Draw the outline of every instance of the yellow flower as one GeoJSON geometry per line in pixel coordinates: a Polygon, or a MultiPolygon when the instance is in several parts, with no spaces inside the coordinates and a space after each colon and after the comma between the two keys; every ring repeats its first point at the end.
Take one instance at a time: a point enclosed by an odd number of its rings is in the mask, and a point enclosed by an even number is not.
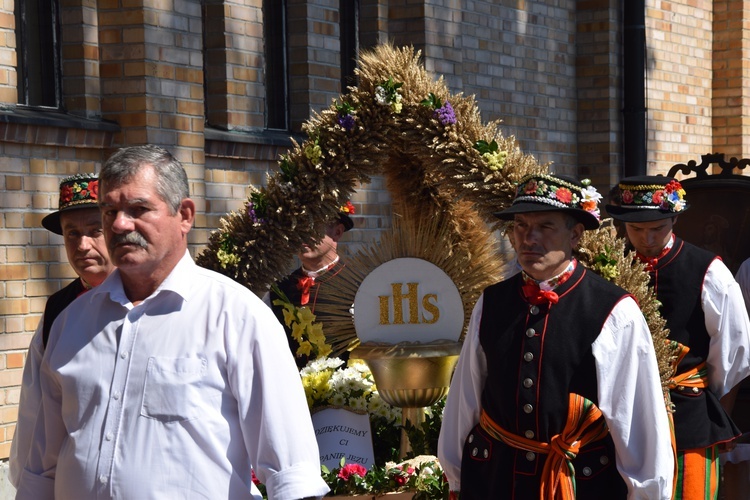
{"type": "Polygon", "coordinates": [[[306,327],[299,323],[295,323],[291,326],[292,330],[291,334],[293,339],[301,344],[303,336],[306,331],[306,327]]]}
{"type": "Polygon", "coordinates": [[[227,252],[222,249],[218,249],[216,253],[216,257],[220,264],[222,268],[226,269],[228,265],[229,266],[233,266],[239,263],[240,260],[238,256],[227,252]]]}
{"type": "Polygon", "coordinates": [[[306,341],[301,341],[298,349],[297,350],[297,355],[307,355],[309,356],[312,351],[312,345],[310,342],[306,341]]]}
{"type": "Polygon", "coordinates": [[[283,314],[284,321],[287,327],[291,327],[292,324],[295,320],[295,316],[294,311],[291,306],[291,304],[285,304],[284,307],[283,312],[282,310],[283,314]]]}
{"type": "Polygon", "coordinates": [[[399,102],[395,102],[391,103],[391,108],[393,112],[397,114],[401,113],[403,105],[399,102]]]}
{"type": "Polygon", "coordinates": [[[298,309],[298,321],[306,327],[310,326],[315,320],[316,316],[312,313],[310,309],[306,307],[302,307],[298,309]]]}
{"type": "Polygon", "coordinates": [[[315,144],[311,144],[306,146],[304,150],[305,156],[314,164],[318,164],[322,155],[322,151],[319,145],[315,144]]]}
{"type": "Polygon", "coordinates": [[[327,357],[331,354],[332,350],[331,346],[327,344],[324,342],[322,346],[319,346],[318,357],[327,357]]]}
{"type": "Polygon", "coordinates": [[[316,345],[320,345],[321,343],[325,343],[325,336],[323,332],[322,324],[318,323],[314,323],[316,324],[312,324],[308,330],[308,338],[312,343],[316,345]]]}
{"type": "Polygon", "coordinates": [[[495,152],[487,152],[481,155],[488,164],[488,168],[492,171],[502,170],[508,155],[506,151],[497,151],[495,152]]]}

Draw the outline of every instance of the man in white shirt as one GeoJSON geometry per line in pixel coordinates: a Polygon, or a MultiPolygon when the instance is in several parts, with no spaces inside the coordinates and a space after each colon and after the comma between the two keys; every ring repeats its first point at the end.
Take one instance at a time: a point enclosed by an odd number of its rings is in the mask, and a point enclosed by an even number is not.
{"type": "Polygon", "coordinates": [[[79,277],[62,289],[54,293],[46,302],[43,316],[32,338],[24,367],[17,422],[11,446],[9,461],[9,478],[12,485],[17,488],[26,461],[41,399],[41,389],[39,381],[39,369],[51,327],[59,313],[79,296],[102,283],[114,268],[110,260],[104,239],[98,202],[98,179],[96,174],[77,174],[61,180],[58,210],[45,216],[42,221],[43,227],[51,232],[62,236],[68,262],[79,277]]]}
{"type": "Polygon", "coordinates": [[[674,499],[716,498],[719,484],[719,451],[741,434],[723,406],[730,410],[729,398],[725,398],[733,388],[750,374],[750,323],[739,286],[726,266],[716,254],[686,242],[672,232],[678,216],[689,208],[685,190],[675,178],[661,176],[635,176],[622,179],[619,183],[621,198],[619,205],[608,205],[607,210],[610,215],[624,224],[629,242],[635,248],[635,257],[645,263],[657,298],[661,304],[660,312],[669,330],[669,339],[681,345],[670,387],[670,398],[674,408],[673,416],[677,458],[677,486],[674,499]]]}
{"type": "Polygon", "coordinates": [[[118,269],[104,283],[69,306],[54,324],[41,368],[42,404],[27,465],[21,477],[17,499],[74,498],[196,498],[227,499],[260,498],[251,480],[251,468],[266,486],[270,498],[293,499],[322,496],[329,490],[320,475],[319,454],[301,383],[282,328],[269,309],[253,293],[228,278],[196,266],[187,252],[187,237],[195,217],[195,204],[188,196],[187,176],[181,164],[167,151],[154,145],[122,148],[107,161],[100,173],[102,222],[109,252],[118,269]]]}
{"type": "Polygon", "coordinates": [[[671,447],[669,423],[651,336],[642,313],[631,296],[578,263],[571,255],[585,230],[599,227],[596,191],[575,181],[551,175],[532,175],[521,179],[513,205],[496,216],[514,221],[512,239],[522,272],[487,288],[475,306],[449,392],[438,444],[438,456],[448,478],[453,498],[459,490],[462,500],[553,498],[607,499],[642,498],[667,500],[671,497],[674,461],[671,447]]]}

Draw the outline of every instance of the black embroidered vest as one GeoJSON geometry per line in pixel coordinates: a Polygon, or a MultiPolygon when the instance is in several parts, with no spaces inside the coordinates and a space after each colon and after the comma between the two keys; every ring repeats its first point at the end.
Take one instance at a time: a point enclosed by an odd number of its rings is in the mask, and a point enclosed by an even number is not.
{"type": "Polygon", "coordinates": [[[568,394],[572,392],[579,394],[594,402],[598,403],[595,365],[591,346],[600,333],[604,323],[615,305],[626,295],[625,291],[611,284],[579,264],[571,277],[555,290],[559,296],[558,304],[531,307],[523,298],[521,292],[522,279],[520,274],[486,289],[484,293],[484,306],[479,337],[488,361],[488,374],[482,398],[483,407],[495,421],[506,429],[521,435],[530,430],[537,440],[548,442],[552,436],[561,432],[566,422],[568,410],[568,394]]]}
{"type": "MultiPolygon", "coordinates": [[[[656,263],[651,273],[653,285],[658,299],[662,304],[661,312],[670,331],[669,338],[689,347],[689,351],[678,367],[678,373],[682,373],[706,360],[709,348],[710,338],[705,326],[705,316],[702,309],[701,292],[708,267],[717,257],[712,253],[677,238],[670,251],[656,263]]],[[[730,440],[740,432],[720,405],[714,394],[707,390],[688,388],[678,388],[669,392],[675,407],[674,415],[675,433],[678,450],[705,448],[717,443],[730,440]]]]}
{"type": "Polygon", "coordinates": [[[43,338],[43,347],[46,348],[52,324],[58,315],[82,293],[86,290],[80,278],[77,278],[67,286],[50,296],[46,303],[43,318],[42,330],[43,338]]]}

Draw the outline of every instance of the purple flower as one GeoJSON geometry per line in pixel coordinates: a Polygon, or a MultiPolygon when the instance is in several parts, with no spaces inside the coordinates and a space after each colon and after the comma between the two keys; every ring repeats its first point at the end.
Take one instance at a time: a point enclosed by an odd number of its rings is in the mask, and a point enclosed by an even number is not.
{"type": "Polygon", "coordinates": [[[261,223],[265,221],[261,218],[257,216],[254,206],[254,203],[251,201],[246,204],[247,212],[248,216],[251,222],[254,223],[260,222],[261,223]]]}
{"type": "Polygon", "coordinates": [[[456,117],[453,109],[450,103],[446,102],[442,107],[435,109],[433,115],[444,125],[454,124],[456,121],[456,117]]]}
{"type": "Polygon", "coordinates": [[[348,131],[352,129],[355,124],[355,120],[353,116],[348,114],[340,114],[338,117],[338,124],[343,128],[348,131]]]}

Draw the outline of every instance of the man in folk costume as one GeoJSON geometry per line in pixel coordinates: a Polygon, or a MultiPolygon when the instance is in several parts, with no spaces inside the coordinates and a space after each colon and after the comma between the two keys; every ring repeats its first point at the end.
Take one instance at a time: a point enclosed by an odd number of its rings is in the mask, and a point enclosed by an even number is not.
{"type": "Polygon", "coordinates": [[[674,466],[669,423],[652,339],[646,321],[633,297],[580,264],[572,255],[584,231],[599,228],[598,202],[601,197],[595,190],[574,180],[552,175],[530,175],[521,180],[513,205],[496,216],[513,222],[512,237],[521,272],[485,290],[475,306],[449,392],[438,447],[439,460],[446,473],[454,498],[459,491],[462,499],[617,499],[632,498],[667,499],[671,497],[674,466]]]}
{"type": "MultiPolygon", "coordinates": [[[[349,200],[345,205],[340,208],[337,218],[326,225],[322,240],[315,246],[304,245],[298,254],[301,266],[276,284],[265,298],[266,303],[270,304],[275,314],[286,330],[290,348],[300,369],[304,367],[309,360],[310,355],[299,352],[300,343],[293,335],[291,330],[285,323],[283,313],[283,306],[273,303],[280,299],[287,300],[297,307],[308,307],[313,314],[317,314],[316,322],[325,323],[325,318],[321,316],[315,311],[321,289],[334,286],[336,278],[345,266],[337,251],[338,242],[345,232],[353,228],[354,224],[351,217],[355,212],[355,208],[349,200]],[[279,291],[285,296],[280,296],[279,291]]],[[[346,354],[341,359],[348,358],[346,354]]]]}
{"type": "Polygon", "coordinates": [[[622,195],[620,205],[607,207],[608,214],[624,223],[630,244],[635,248],[637,258],[646,264],[671,339],[680,344],[675,374],[670,382],[670,396],[674,407],[673,418],[677,452],[676,499],[717,499],[719,476],[718,452],[720,447],[732,441],[740,432],[718,401],[750,374],[750,326],[740,287],[729,270],[717,255],[686,242],[674,235],[673,230],[677,217],[689,207],[681,184],[669,176],[638,176],[622,179],[619,184],[622,195]]]}
{"type": "Polygon", "coordinates": [[[80,295],[102,283],[114,269],[104,239],[100,211],[98,207],[98,178],[96,174],[78,174],[61,180],[58,210],[42,218],[42,226],[51,232],[63,236],[63,242],[69,263],[78,276],[75,280],[48,298],[42,318],[32,338],[24,368],[18,414],[18,420],[10,451],[10,481],[17,487],[27,457],[41,399],[41,388],[39,384],[39,369],[52,325],[57,316],[80,295]]]}

